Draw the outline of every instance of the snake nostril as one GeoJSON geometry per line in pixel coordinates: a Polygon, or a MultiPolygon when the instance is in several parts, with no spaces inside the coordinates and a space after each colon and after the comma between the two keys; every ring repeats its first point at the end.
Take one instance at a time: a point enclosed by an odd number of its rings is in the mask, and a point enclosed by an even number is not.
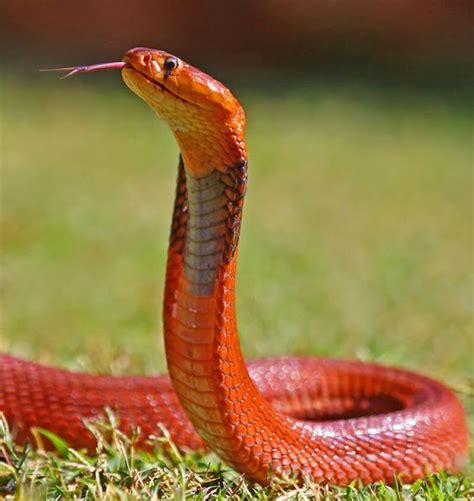
{"type": "Polygon", "coordinates": [[[142,58],[142,61],[145,66],[147,66],[150,62],[152,58],[151,54],[147,53],[149,54],[144,54],[142,58]]]}

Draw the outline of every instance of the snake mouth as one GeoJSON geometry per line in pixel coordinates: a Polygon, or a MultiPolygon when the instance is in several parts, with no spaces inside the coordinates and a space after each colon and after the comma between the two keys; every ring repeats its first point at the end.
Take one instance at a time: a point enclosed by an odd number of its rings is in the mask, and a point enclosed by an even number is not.
{"type": "Polygon", "coordinates": [[[139,75],[153,85],[159,88],[160,90],[165,92],[177,99],[185,103],[190,104],[197,106],[197,104],[182,97],[172,91],[164,85],[158,81],[154,79],[146,73],[134,67],[129,61],[125,61],[125,65],[122,70],[131,70],[139,75]]]}
{"type": "Polygon", "coordinates": [[[153,85],[177,99],[181,100],[183,102],[197,106],[199,105],[191,101],[186,99],[172,91],[160,82],[154,79],[145,72],[134,66],[128,57],[124,57],[122,61],[89,65],[69,67],[42,69],[39,71],[50,71],[59,72],[63,71],[68,72],[60,78],[67,78],[80,73],[87,73],[106,70],[116,69],[125,70],[130,70],[136,73],[141,77],[153,85]]]}

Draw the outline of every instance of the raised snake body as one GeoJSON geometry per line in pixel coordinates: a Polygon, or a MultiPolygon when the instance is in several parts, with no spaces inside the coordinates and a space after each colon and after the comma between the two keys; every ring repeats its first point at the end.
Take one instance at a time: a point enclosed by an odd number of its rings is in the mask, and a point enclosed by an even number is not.
{"type": "MultiPolygon", "coordinates": [[[[467,434],[464,412],[456,396],[442,384],[411,372],[364,363],[304,357],[259,360],[246,365],[240,350],[235,317],[234,288],[238,242],[247,178],[247,154],[245,138],[245,115],[237,100],[224,85],[164,51],[140,48],[129,50],[121,63],[100,66],[96,69],[120,68],[126,85],[168,122],[181,151],[168,257],[163,316],[166,354],[169,377],[115,377],[78,374],[0,355],[0,409],[6,416],[19,442],[27,438],[33,426],[46,428],[65,438],[71,446],[93,449],[95,440],[84,427],[84,419],[100,415],[107,406],[118,412],[123,430],[139,425],[143,439],[158,432],[158,422],[165,426],[178,446],[186,448],[210,447],[223,459],[252,480],[266,483],[270,471],[279,474],[308,474],[318,481],[345,485],[358,478],[364,483],[380,480],[392,483],[397,476],[407,483],[435,470],[459,471],[467,457],[467,434]]],[[[72,71],[92,71],[95,67],[84,67],[72,71]]]]}

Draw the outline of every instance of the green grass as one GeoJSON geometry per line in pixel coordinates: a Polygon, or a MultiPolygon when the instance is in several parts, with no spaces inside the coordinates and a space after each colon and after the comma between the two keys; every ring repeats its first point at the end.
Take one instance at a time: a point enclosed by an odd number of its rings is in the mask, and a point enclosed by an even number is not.
{"type": "MultiPolygon", "coordinates": [[[[472,233],[471,124],[468,112],[439,98],[369,89],[324,86],[311,89],[291,89],[272,95],[249,92],[241,96],[249,116],[250,180],[241,244],[238,284],[238,312],[243,349],[247,358],[292,353],[357,358],[416,369],[444,381],[456,390],[472,414],[473,347],[471,307],[472,295],[472,233]]],[[[91,77],[62,83],[48,76],[40,81],[8,80],[4,83],[2,167],[0,201],[3,275],[0,350],[72,369],[116,373],[152,373],[165,371],[160,318],[164,265],[178,151],[169,132],[142,103],[118,83],[96,87],[91,77]]],[[[197,455],[182,457],[138,454],[123,436],[92,458],[29,452],[24,461],[6,440],[9,462],[0,469],[0,485],[27,497],[60,497],[63,488],[72,496],[122,498],[196,495],[258,497],[338,496],[342,499],[401,498],[408,490],[320,490],[310,482],[299,491],[296,485],[276,483],[267,490],[249,485],[215,459],[197,455]],[[160,474],[169,479],[160,485],[160,474]]],[[[454,477],[434,477],[418,485],[421,498],[451,499],[449,492],[467,491],[462,480],[454,477]]]]}
{"type": "Polygon", "coordinates": [[[355,484],[344,488],[318,485],[308,478],[303,484],[292,479],[275,479],[266,487],[248,483],[242,476],[222,465],[216,456],[196,453],[182,454],[172,443],[166,433],[161,438],[153,437],[148,441],[152,452],[136,451],[133,438],[125,437],[117,428],[112,415],[110,420],[94,423],[88,427],[98,439],[96,454],[92,457],[70,448],[58,438],[53,436],[59,450],[54,453],[39,451],[33,453],[28,449],[19,451],[11,439],[6,423],[0,421],[0,436],[3,440],[2,452],[5,458],[4,464],[0,463],[0,495],[16,495],[16,499],[105,499],[109,500],[150,499],[197,499],[201,500],[228,499],[300,499],[374,500],[428,499],[437,500],[467,498],[474,495],[474,489],[468,480],[442,474],[432,475],[409,486],[398,484],[392,487],[379,483],[364,487],[355,484]]]}

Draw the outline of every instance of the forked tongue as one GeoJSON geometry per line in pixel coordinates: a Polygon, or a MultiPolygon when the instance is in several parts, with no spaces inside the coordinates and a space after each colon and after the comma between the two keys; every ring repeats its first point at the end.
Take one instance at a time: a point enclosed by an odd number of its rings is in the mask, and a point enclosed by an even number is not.
{"type": "Polygon", "coordinates": [[[67,78],[71,76],[75,75],[79,73],[85,73],[106,70],[117,69],[121,69],[128,66],[128,63],[122,62],[114,62],[80,66],[57,68],[46,69],[42,69],[39,71],[52,72],[68,72],[67,74],[62,76],[61,79],[67,78]]]}

